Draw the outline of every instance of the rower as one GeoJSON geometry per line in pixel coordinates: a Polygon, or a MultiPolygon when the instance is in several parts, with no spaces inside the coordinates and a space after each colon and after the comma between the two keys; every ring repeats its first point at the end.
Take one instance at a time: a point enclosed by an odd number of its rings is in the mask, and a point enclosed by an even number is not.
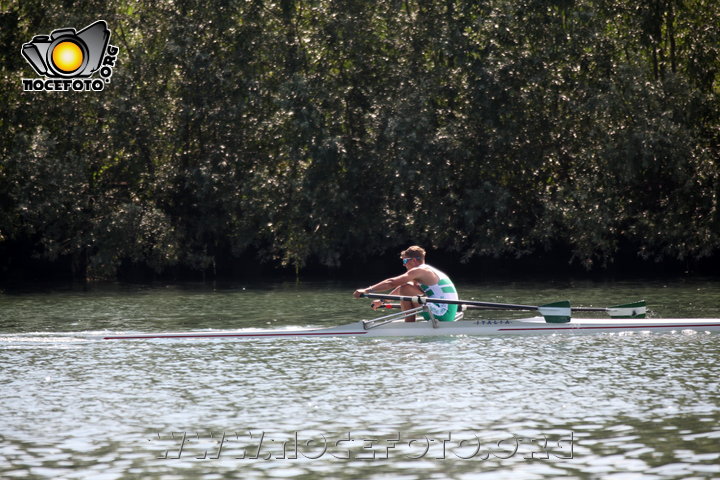
{"type": "MultiPolygon", "coordinates": [[[[418,246],[412,246],[401,252],[400,256],[406,270],[404,274],[386,279],[364,289],[357,289],[353,295],[357,298],[366,293],[381,292],[392,289],[391,295],[413,296],[422,295],[433,298],[452,300],[457,300],[458,296],[456,288],[448,276],[436,268],[425,263],[426,251],[418,246]]],[[[427,305],[433,316],[440,321],[455,321],[458,305],[428,303],[427,305]]],[[[420,306],[410,301],[401,301],[401,310],[406,311],[420,306]]],[[[375,310],[382,306],[382,302],[378,300],[372,303],[375,310]]],[[[406,317],[405,322],[415,322],[415,314],[406,317]]],[[[422,316],[427,320],[431,318],[429,312],[422,312],[422,316]]]]}

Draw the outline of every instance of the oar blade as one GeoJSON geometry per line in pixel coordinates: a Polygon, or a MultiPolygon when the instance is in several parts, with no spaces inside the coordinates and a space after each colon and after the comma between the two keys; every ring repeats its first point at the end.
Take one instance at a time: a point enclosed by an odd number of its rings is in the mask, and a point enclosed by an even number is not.
{"type": "Polygon", "coordinates": [[[646,318],[646,314],[647,310],[646,306],[646,302],[644,300],[627,304],[609,307],[607,309],[609,316],[614,319],[646,318]]]}
{"type": "Polygon", "coordinates": [[[539,306],[538,310],[547,323],[566,323],[570,322],[571,316],[571,307],[569,301],[561,301],[539,306]]]}

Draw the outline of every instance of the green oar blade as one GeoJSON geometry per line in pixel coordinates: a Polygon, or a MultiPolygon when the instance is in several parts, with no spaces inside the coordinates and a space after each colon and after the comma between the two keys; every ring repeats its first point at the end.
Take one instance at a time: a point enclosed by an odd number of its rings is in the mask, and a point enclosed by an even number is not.
{"type": "Polygon", "coordinates": [[[571,316],[571,307],[569,301],[561,301],[539,306],[538,310],[547,323],[566,323],[570,322],[571,316]]]}
{"type": "Polygon", "coordinates": [[[646,318],[646,302],[644,300],[636,302],[622,305],[608,307],[607,311],[611,318],[623,319],[636,318],[646,318]]]}

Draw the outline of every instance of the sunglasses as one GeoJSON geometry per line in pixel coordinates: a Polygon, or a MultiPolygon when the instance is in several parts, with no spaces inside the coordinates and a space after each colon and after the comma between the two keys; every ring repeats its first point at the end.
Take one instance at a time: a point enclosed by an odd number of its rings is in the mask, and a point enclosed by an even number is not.
{"type": "Polygon", "coordinates": [[[409,261],[413,260],[413,258],[403,258],[402,261],[403,265],[406,265],[409,261]]]}

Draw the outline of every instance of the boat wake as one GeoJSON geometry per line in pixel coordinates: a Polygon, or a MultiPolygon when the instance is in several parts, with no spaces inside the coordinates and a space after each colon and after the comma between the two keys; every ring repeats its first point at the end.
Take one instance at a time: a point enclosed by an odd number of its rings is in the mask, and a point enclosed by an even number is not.
{"type": "Polygon", "coordinates": [[[11,334],[4,334],[0,335],[0,348],[5,349],[16,349],[44,347],[69,348],[76,345],[100,340],[103,332],[97,331],[87,331],[83,332],[27,332],[11,334]]]}

